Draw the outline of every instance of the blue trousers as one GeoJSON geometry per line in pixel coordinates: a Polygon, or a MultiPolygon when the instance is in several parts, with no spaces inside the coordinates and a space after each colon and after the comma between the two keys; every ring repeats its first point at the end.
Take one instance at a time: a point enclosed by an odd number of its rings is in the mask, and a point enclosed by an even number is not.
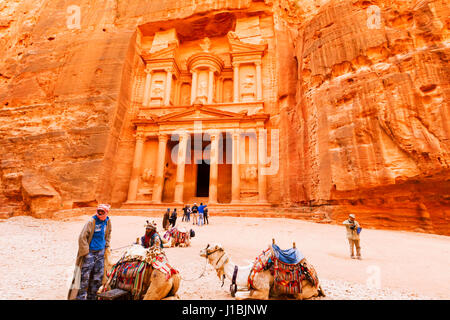
{"type": "Polygon", "coordinates": [[[203,213],[199,213],[199,218],[198,225],[200,226],[204,224],[204,222],[203,213]]]}
{"type": "Polygon", "coordinates": [[[90,251],[84,259],[83,264],[81,268],[81,275],[80,288],[77,296],[77,300],[96,300],[96,296],[97,292],[101,285],[102,280],[104,271],[104,257],[105,249],[98,251],[90,251]]]}

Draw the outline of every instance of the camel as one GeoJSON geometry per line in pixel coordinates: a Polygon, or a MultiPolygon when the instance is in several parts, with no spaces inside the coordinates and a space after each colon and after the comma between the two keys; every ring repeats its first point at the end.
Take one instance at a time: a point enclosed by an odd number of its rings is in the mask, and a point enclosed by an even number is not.
{"type": "Polygon", "coordinates": [[[162,238],[161,238],[164,245],[168,245],[170,247],[175,247],[177,246],[182,247],[186,247],[190,246],[190,240],[189,231],[182,227],[183,228],[178,229],[174,227],[173,228],[169,230],[164,234],[162,238]],[[182,243],[177,242],[177,239],[173,236],[174,232],[178,232],[177,231],[181,233],[186,233],[186,242],[182,243]]]}
{"type": "MultiPolygon", "coordinates": [[[[274,289],[274,278],[269,269],[255,274],[253,281],[253,285],[249,289],[248,279],[253,267],[253,263],[246,266],[238,266],[238,271],[236,281],[237,289],[244,289],[247,291],[239,291],[235,293],[235,299],[240,300],[248,299],[263,300],[269,299],[269,296],[274,297],[282,295],[274,289]]],[[[209,243],[206,248],[200,251],[200,256],[207,258],[209,263],[215,268],[219,279],[225,278],[232,280],[236,264],[232,262],[231,258],[229,257],[220,244],[214,244],[210,247],[209,243]]],[[[301,300],[319,296],[325,296],[319,284],[318,288],[315,288],[308,280],[302,280],[302,292],[297,294],[293,295],[295,299],[301,300]]],[[[307,259],[302,259],[301,264],[305,263],[307,259]]]]}
{"type": "MultiPolygon", "coordinates": [[[[179,273],[171,274],[167,279],[167,274],[155,268],[149,263],[143,279],[143,289],[145,293],[142,298],[144,300],[169,300],[178,299],[176,293],[179,289],[181,278],[179,273]]],[[[136,258],[150,262],[155,255],[163,255],[165,260],[165,256],[161,249],[154,247],[146,249],[139,244],[135,244],[124,253],[124,257],[129,257],[131,259],[136,258]]],[[[104,276],[102,286],[100,287],[99,292],[104,292],[103,288],[107,288],[106,292],[112,289],[107,282],[108,278],[104,276]]],[[[112,263],[105,261],[105,268],[110,271],[113,266],[112,263]]],[[[124,262],[129,259],[124,259],[124,262]]]]}

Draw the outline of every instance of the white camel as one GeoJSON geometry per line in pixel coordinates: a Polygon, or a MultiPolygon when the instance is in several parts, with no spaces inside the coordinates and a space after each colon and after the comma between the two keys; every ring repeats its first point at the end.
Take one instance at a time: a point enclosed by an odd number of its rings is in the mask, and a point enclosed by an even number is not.
{"type": "MultiPolygon", "coordinates": [[[[242,289],[246,289],[247,291],[236,291],[235,296],[236,300],[250,299],[265,300],[269,299],[269,296],[279,296],[282,294],[274,288],[274,277],[271,275],[270,270],[267,270],[256,273],[253,279],[253,284],[248,291],[249,286],[248,279],[253,267],[253,263],[245,266],[238,266],[238,270],[235,282],[237,286],[237,290],[242,289]]],[[[229,257],[220,244],[213,244],[200,251],[200,256],[207,258],[209,263],[215,268],[218,276],[221,281],[223,276],[228,279],[232,280],[236,264],[232,262],[231,258],[229,257]]],[[[320,296],[325,296],[320,286],[317,288],[311,284],[308,280],[301,280],[302,292],[294,295],[294,298],[300,300],[320,296]]],[[[307,263],[306,259],[302,259],[300,263],[304,264],[307,263]]]]}

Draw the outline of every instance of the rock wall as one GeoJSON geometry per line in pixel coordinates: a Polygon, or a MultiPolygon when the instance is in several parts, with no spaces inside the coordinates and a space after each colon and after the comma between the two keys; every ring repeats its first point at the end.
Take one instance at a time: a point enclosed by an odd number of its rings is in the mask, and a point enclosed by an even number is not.
{"type": "Polygon", "coordinates": [[[119,206],[126,196],[122,186],[129,180],[134,144],[133,131],[129,121],[134,113],[132,95],[138,84],[133,81],[135,71],[143,68],[136,45],[137,28],[147,23],[201,17],[209,12],[261,10],[273,15],[275,60],[271,70],[276,73],[275,94],[271,99],[269,127],[280,129],[280,170],[278,175],[269,179],[270,200],[284,207],[312,206],[323,211],[335,222],[341,222],[349,212],[356,213],[359,221],[368,226],[449,234],[450,204],[449,82],[448,47],[450,7],[446,1],[354,0],[332,1],[298,0],[211,0],[131,1],[100,0],[94,1],[8,0],[0,4],[0,168],[0,215],[7,216],[28,212],[42,217],[39,205],[52,207],[49,211],[90,206],[105,200],[119,206]],[[36,177],[34,186],[28,177],[36,177]]]}
{"type": "Polygon", "coordinates": [[[344,220],[348,212],[353,212],[367,225],[378,227],[395,227],[408,230],[427,231],[448,234],[450,213],[449,207],[450,173],[449,64],[448,33],[450,7],[448,3],[441,1],[330,1],[311,16],[307,12],[299,30],[295,49],[298,63],[297,102],[292,128],[298,128],[299,136],[295,160],[300,159],[302,171],[300,186],[290,183],[299,203],[332,207],[330,218],[339,221],[344,220]],[[379,24],[370,13],[374,12],[370,5],[380,9],[379,24]]]}

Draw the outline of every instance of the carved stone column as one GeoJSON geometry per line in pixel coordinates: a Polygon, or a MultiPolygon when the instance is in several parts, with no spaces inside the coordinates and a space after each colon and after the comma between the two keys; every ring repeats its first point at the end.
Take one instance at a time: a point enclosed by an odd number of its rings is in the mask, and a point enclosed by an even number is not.
{"type": "Polygon", "coordinates": [[[262,99],[262,78],[261,67],[261,63],[259,62],[255,62],[256,68],[256,97],[257,101],[261,101],[262,99]]]}
{"type": "Polygon", "coordinates": [[[266,175],[263,171],[266,165],[267,149],[267,135],[265,130],[261,128],[262,129],[258,129],[258,197],[260,203],[267,203],[267,182],[266,175]]]}
{"type": "Polygon", "coordinates": [[[144,90],[143,106],[148,106],[149,104],[150,97],[151,91],[150,93],[151,88],[152,72],[153,71],[149,69],[145,69],[146,77],[145,85],[144,90]]]}
{"type": "Polygon", "coordinates": [[[239,85],[240,87],[239,80],[239,64],[235,63],[233,63],[234,73],[233,81],[234,87],[234,93],[233,91],[234,97],[234,103],[238,103],[240,99],[239,98],[239,85]]]}
{"type": "Polygon", "coordinates": [[[136,200],[139,181],[139,176],[141,168],[142,157],[145,138],[144,134],[139,131],[136,135],[136,143],[134,157],[133,166],[129,185],[128,196],[128,201],[132,201],[136,200]]]}
{"type": "Polygon", "coordinates": [[[208,104],[212,104],[213,103],[214,85],[214,71],[210,69],[209,72],[208,89],[208,104]]]}
{"type": "Polygon", "coordinates": [[[217,203],[218,170],[218,166],[219,148],[218,150],[219,142],[219,133],[210,133],[211,140],[210,163],[210,173],[209,196],[209,204],[213,204],[217,203]]]}
{"type": "Polygon", "coordinates": [[[154,183],[153,192],[152,197],[153,203],[161,203],[162,199],[162,193],[164,181],[164,171],[165,163],[166,149],[168,138],[168,136],[164,134],[160,134],[158,137],[159,140],[157,160],[157,164],[154,183]]]}
{"type": "Polygon", "coordinates": [[[240,202],[240,181],[239,150],[240,132],[235,132],[232,136],[232,198],[231,202],[236,203],[240,202]]]}
{"type": "Polygon", "coordinates": [[[165,94],[165,98],[164,105],[169,106],[170,104],[171,93],[172,83],[172,72],[169,70],[167,70],[166,79],[165,94]]]}
{"type": "Polygon", "coordinates": [[[179,203],[183,203],[184,182],[185,172],[186,154],[187,148],[187,144],[189,136],[186,134],[182,134],[184,135],[180,135],[179,147],[178,152],[177,161],[176,182],[174,196],[174,202],[179,203]]]}
{"type": "Polygon", "coordinates": [[[193,104],[196,98],[197,90],[197,85],[198,75],[196,70],[194,70],[190,72],[192,72],[192,76],[191,93],[191,105],[193,104]]]}

